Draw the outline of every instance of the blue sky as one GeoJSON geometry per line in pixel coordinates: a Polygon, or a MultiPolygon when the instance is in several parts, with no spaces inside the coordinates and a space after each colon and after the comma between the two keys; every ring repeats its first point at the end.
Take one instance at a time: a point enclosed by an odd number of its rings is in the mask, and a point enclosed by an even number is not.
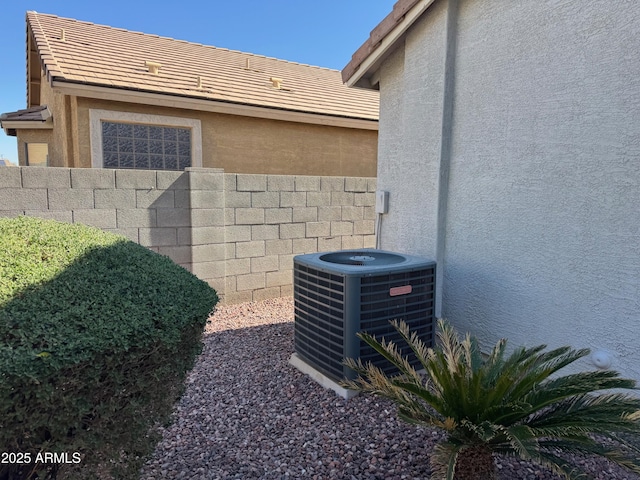
{"type": "MultiPolygon", "coordinates": [[[[2,7],[2,27],[3,46],[0,50],[0,113],[26,108],[25,51],[25,11],[32,10],[132,30],[169,37],[340,70],[347,64],[353,53],[368,37],[370,31],[390,12],[396,0],[190,0],[170,1],[162,0],[112,0],[101,2],[86,0],[8,0],[2,7]]],[[[0,128],[0,156],[17,163],[17,143],[15,137],[7,137],[0,128]]]]}

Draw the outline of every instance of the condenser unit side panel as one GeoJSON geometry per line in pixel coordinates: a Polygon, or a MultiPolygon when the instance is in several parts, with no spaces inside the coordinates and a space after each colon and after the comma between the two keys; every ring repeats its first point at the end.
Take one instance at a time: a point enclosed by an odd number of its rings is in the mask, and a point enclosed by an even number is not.
{"type": "Polygon", "coordinates": [[[331,272],[321,271],[298,262],[294,262],[294,307],[295,319],[294,332],[296,353],[306,362],[329,377],[336,379],[342,378],[343,370],[342,361],[344,349],[344,305],[345,301],[344,278],[331,272]]]}

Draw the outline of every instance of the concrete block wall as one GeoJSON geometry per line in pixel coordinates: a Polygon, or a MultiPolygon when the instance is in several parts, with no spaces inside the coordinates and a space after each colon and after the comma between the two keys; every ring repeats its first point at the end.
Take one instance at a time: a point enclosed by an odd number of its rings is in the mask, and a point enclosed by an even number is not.
{"type": "Polygon", "coordinates": [[[293,258],[297,254],[374,246],[374,194],[376,183],[374,178],[269,175],[225,174],[222,169],[190,168],[183,172],[127,170],[20,167],[0,168],[0,216],[28,215],[74,223],[82,223],[120,234],[170,258],[210,284],[228,304],[291,295],[293,258]]]}
{"type": "Polygon", "coordinates": [[[232,174],[224,174],[225,194],[225,224],[227,261],[225,289],[225,302],[232,303],[292,295],[293,256],[300,254],[331,250],[370,247],[375,246],[374,231],[375,178],[232,174]]]}
{"type": "Polygon", "coordinates": [[[193,262],[191,255],[191,225],[192,221],[191,194],[197,192],[190,189],[191,172],[91,169],[17,167],[0,169],[0,216],[28,215],[72,223],[82,223],[120,234],[157,252],[168,256],[186,268],[191,269],[193,262]]]}

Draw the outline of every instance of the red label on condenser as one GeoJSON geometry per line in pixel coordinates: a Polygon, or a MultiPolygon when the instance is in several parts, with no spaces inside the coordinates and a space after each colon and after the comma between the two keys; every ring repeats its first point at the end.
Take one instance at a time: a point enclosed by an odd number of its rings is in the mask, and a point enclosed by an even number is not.
{"type": "Polygon", "coordinates": [[[408,294],[412,292],[412,286],[410,285],[407,285],[403,286],[395,287],[391,288],[389,292],[390,296],[396,296],[408,294]]]}

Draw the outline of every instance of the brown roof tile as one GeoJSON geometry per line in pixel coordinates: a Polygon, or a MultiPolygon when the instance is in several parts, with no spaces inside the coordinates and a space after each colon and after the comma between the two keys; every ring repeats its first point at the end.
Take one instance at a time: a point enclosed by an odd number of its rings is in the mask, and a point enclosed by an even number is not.
{"type": "Polygon", "coordinates": [[[370,36],[352,56],[351,61],[342,69],[342,78],[345,83],[351,78],[366,59],[380,44],[384,39],[399,23],[403,21],[406,13],[417,4],[421,0],[399,0],[394,4],[392,12],[388,15],[371,31],[370,36]]]}
{"type": "Polygon", "coordinates": [[[51,114],[47,106],[48,105],[43,105],[20,110],[13,112],[4,113],[0,116],[0,120],[7,121],[39,121],[43,122],[50,118],[51,114]]]}
{"type": "Polygon", "coordinates": [[[349,88],[343,84],[339,71],[204,45],[34,12],[27,12],[27,20],[49,79],[59,81],[138,90],[296,111],[343,117],[373,120],[378,120],[379,97],[377,92],[349,88]],[[150,73],[146,65],[147,60],[162,64],[157,75],[150,73]],[[283,78],[282,89],[274,88],[271,77],[283,78]],[[198,77],[201,77],[202,88],[198,88],[198,77]],[[64,28],[64,41],[60,38],[64,28]]]}

